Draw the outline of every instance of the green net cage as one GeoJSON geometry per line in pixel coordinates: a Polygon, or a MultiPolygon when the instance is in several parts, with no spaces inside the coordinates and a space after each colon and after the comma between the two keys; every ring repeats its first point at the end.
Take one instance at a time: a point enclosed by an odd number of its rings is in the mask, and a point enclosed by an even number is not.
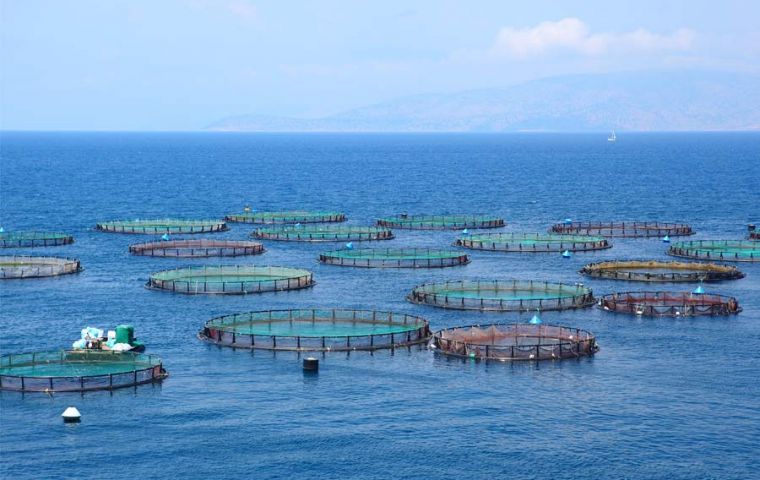
{"type": "Polygon", "coordinates": [[[115,389],[160,381],[168,376],[159,357],[131,352],[120,352],[96,350],[64,350],[43,352],[1,355],[0,360],[0,389],[5,390],[25,392],[77,392],[115,389]]]}
{"type": "Polygon", "coordinates": [[[482,280],[480,281],[452,281],[424,284],[415,287],[407,298],[410,302],[452,309],[504,312],[510,311],[561,310],[589,307],[595,303],[592,290],[579,284],[574,285],[536,281],[510,280],[482,280]]]}
{"type": "Polygon", "coordinates": [[[274,350],[303,351],[343,351],[389,349],[423,343],[430,338],[428,322],[423,318],[405,314],[370,310],[336,309],[294,309],[258,311],[224,316],[209,320],[199,334],[200,339],[221,345],[243,348],[274,350]]]}
{"type": "Polygon", "coordinates": [[[499,228],[505,225],[504,220],[496,216],[484,215],[413,215],[402,214],[394,216],[381,218],[377,220],[377,225],[390,228],[425,230],[448,230],[469,228],[474,229],[499,228]]]}
{"type": "Polygon", "coordinates": [[[737,299],[733,297],[707,293],[656,291],[642,291],[638,292],[619,292],[602,296],[599,301],[599,306],[606,311],[644,316],[668,316],[672,317],[689,316],[725,316],[741,312],[737,299]]]}
{"type": "Polygon", "coordinates": [[[387,228],[355,226],[280,226],[259,228],[251,233],[252,238],[281,241],[322,242],[340,242],[391,240],[394,237],[392,231],[387,228]]]}
{"type": "Polygon", "coordinates": [[[538,253],[571,251],[576,252],[606,249],[612,246],[604,237],[594,236],[547,234],[508,233],[493,233],[489,234],[474,234],[462,235],[455,241],[455,245],[470,249],[520,253],[538,253]]]}
{"type": "Polygon", "coordinates": [[[227,257],[251,255],[257,255],[266,251],[260,242],[246,241],[199,239],[181,240],[159,241],[135,244],[128,247],[131,254],[143,256],[184,258],[203,257],[227,257]]]}
{"type": "Polygon", "coordinates": [[[493,360],[505,362],[563,359],[593,355],[599,348],[594,335],[590,332],[576,328],[558,325],[538,324],[521,324],[496,324],[463,326],[445,329],[434,333],[430,343],[430,348],[445,355],[483,360],[493,360]]]}
{"type": "Polygon", "coordinates": [[[597,235],[607,237],[654,237],[677,236],[687,236],[695,233],[689,225],[681,223],[655,222],[631,221],[633,222],[569,222],[557,223],[551,227],[550,233],[563,234],[597,235]]]}
{"type": "Polygon", "coordinates": [[[146,286],[150,288],[186,294],[224,294],[228,295],[257,293],[301,289],[313,286],[314,282],[312,273],[307,270],[286,267],[237,265],[225,265],[223,266],[196,266],[162,271],[151,275],[146,286]]]}
{"type": "Polygon", "coordinates": [[[195,234],[219,232],[229,230],[224,221],[208,220],[155,219],[151,220],[111,221],[96,224],[96,229],[103,232],[113,233],[144,234],[158,235],[163,234],[195,234]]]}
{"type": "Polygon", "coordinates": [[[74,238],[69,235],[61,233],[30,231],[21,231],[17,232],[0,232],[0,248],[44,247],[66,245],[74,242],[74,238]]]}
{"type": "Polygon", "coordinates": [[[620,261],[607,261],[589,264],[583,267],[579,273],[592,277],[616,280],[651,282],[714,282],[718,281],[740,279],[746,275],[733,266],[710,263],[647,260],[622,260],[620,261]]]}
{"type": "Polygon", "coordinates": [[[59,257],[35,256],[0,256],[0,279],[17,279],[47,277],[76,273],[80,272],[82,268],[79,260],[75,259],[59,257]]]}
{"type": "Polygon", "coordinates": [[[246,212],[239,214],[232,214],[225,217],[226,221],[233,222],[257,224],[285,224],[308,223],[321,223],[342,222],[346,220],[345,214],[339,212],[319,211],[310,212],[308,211],[284,211],[280,212],[246,212]]]}
{"type": "Polygon", "coordinates": [[[667,253],[672,256],[704,260],[710,260],[736,262],[760,262],[760,241],[746,240],[698,240],[672,243],[667,253]]]}
{"type": "Polygon", "coordinates": [[[333,265],[372,268],[436,268],[449,267],[468,264],[470,260],[468,255],[452,250],[447,250],[423,248],[406,248],[404,249],[343,249],[324,252],[319,255],[320,262],[333,265]]]}

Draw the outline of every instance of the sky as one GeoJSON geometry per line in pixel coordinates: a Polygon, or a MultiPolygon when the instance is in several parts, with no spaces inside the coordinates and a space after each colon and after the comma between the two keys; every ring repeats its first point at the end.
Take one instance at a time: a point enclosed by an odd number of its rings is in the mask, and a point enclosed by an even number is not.
{"type": "Polygon", "coordinates": [[[315,118],[408,95],[509,86],[541,77],[636,70],[694,70],[760,73],[760,1],[669,0],[603,1],[400,1],[128,0],[0,0],[0,130],[127,130],[150,131],[196,130],[229,115],[254,114],[315,118]]]}

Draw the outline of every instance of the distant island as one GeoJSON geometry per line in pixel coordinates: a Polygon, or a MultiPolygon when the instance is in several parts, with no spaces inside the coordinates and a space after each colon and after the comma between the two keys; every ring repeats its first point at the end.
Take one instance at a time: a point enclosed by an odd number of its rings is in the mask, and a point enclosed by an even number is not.
{"type": "Polygon", "coordinates": [[[752,75],[697,71],[681,72],[633,72],[597,75],[577,75],[547,78],[509,87],[474,90],[456,93],[415,95],[350,110],[331,116],[310,119],[255,115],[244,115],[227,117],[209,124],[205,130],[218,131],[275,132],[516,132],[535,131],[558,132],[604,131],[612,129],[630,131],[760,131],[760,77],[752,75]]]}

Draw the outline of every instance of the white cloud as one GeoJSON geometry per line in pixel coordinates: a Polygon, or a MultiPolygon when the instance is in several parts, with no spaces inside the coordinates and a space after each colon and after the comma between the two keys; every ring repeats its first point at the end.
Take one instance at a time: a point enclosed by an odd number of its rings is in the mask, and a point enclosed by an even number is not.
{"type": "Polygon", "coordinates": [[[255,20],[258,15],[258,10],[254,5],[245,0],[230,0],[225,3],[224,6],[229,12],[238,17],[247,20],[255,20]]]}
{"type": "Polygon", "coordinates": [[[655,52],[660,51],[682,51],[690,49],[696,34],[690,29],[680,29],[665,35],[651,32],[643,29],[622,33],[591,33],[584,22],[576,18],[565,18],[558,21],[545,21],[533,27],[524,28],[504,27],[498,33],[496,39],[489,52],[492,56],[504,56],[518,58],[527,58],[560,51],[576,53],[589,56],[601,55],[609,52],[630,51],[655,52]]]}

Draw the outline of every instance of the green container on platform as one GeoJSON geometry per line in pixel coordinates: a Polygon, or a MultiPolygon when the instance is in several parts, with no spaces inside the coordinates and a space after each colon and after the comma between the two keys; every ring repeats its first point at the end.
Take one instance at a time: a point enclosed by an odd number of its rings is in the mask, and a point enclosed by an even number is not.
{"type": "Polygon", "coordinates": [[[119,325],[115,327],[116,335],[116,343],[126,343],[131,345],[134,340],[134,327],[131,325],[119,325]]]}

